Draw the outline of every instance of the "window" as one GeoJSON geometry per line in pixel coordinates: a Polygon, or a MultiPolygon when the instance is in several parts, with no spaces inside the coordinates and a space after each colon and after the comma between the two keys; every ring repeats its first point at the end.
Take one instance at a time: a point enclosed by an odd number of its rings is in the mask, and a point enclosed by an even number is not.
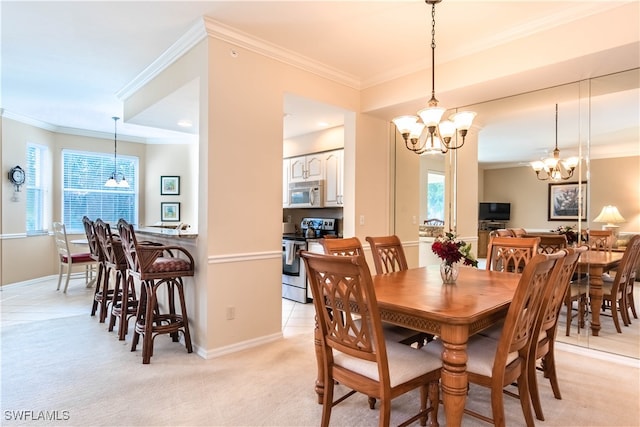
{"type": "Polygon", "coordinates": [[[117,171],[125,175],[130,186],[126,188],[103,186],[114,170],[114,159],[111,155],[100,153],[63,150],[63,192],[62,219],[66,226],[68,231],[77,232],[84,232],[82,219],[85,215],[94,220],[99,218],[106,222],[116,223],[121,217],[130,223],[137,224],[138,210],[137,193],[138,157],[117,155],[117,171]]]}
{"type": "Polygon", "coordinates": [[[445,220],[445,212],[444,208],[445,204],[444,192],[445,186],[445,177],[443,173],[437,172],[429,171],[427,175],[427,219],[438,219],[445,220]]]}
{"type": "Polygon", "coordinates": [[[44,231],[45,203],[45,192],[44,183],[49,181],[45,177],[49,170],[48,153],[48,148],[37,144],[27,143],[26,168],[25,172],[26,178],[25,184],[26,192],[26,230],[27,234],[36,234],[44,231]]]}

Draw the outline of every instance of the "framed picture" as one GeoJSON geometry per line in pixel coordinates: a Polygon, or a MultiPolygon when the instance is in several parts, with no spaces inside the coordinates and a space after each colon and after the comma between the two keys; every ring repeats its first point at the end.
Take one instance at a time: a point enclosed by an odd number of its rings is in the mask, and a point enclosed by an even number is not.
{"type": "Polygon", "coordinates": [[[586,196],[587,182],[572,182],[568,183],[550,183],[548,193],[548,221],[586,221],[586,196]]]}
{"type": "Polygon", "coordinates": [[[180,176],[161,176],[161,195],[180,195],[180,176]]]}
{"type": "Polygon", "coordinates": [[[176,202],[161,202],[161,221],[165,222],[169,222],[173,221],[177,222],[180,221],[180,203],[176,202]]]}

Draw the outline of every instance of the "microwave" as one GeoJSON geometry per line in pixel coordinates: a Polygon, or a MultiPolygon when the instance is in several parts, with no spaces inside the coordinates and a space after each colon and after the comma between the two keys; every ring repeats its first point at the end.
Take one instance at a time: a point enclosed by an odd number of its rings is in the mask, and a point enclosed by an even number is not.
{"type": "Polygon", "coordinates": [[[323,188],[324,186],[323,181],[307,181],[303,182],[289,183],[288,206],[290,208],[319,208],[324,207],[324,193],[323,188]]]}

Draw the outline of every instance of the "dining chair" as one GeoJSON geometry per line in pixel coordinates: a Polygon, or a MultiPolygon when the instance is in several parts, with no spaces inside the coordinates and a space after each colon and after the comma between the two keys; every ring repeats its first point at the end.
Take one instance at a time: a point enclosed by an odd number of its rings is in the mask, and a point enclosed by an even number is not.
{"type": "Polygon", "coordinates": [[[592,250],[598,250],[611,251],[613,246],[613,234],[612,230],[588,230],[588,243],[592,250]]]}
{"type": "Polygon", "coordinates": [[[538,251],[539,237],[509,237],[491,236],[488,246],[486,269],[488,270],[514,272],[522,272],[526,264],[535,256],[538,251]]]}
{"type": "MultiPolygon", "coordinates": [[[[578,272],[579,268],[576,268],[564,298],[564,303],[566,310],[566,320],[565,335],[570,336],[571,325],[574,318],[577,317],[577,332],[580,333],[580,328],[584,328],[585,324],[585,315],[588,311],[589,304],[588,285],[589,278],[586,274],[578,272]],[[577,303],[577,314],[574,316],[574,302],[577,303]]],[[[585,248],[585,251],[589,249],[588,245],[582,245],[581,247],[585,248]]]]}
{"type": "MultiPolygon", "coordinates": [[[[477,334],[471,337],[467,345],[467,373],[469,382],[490,389],[492,418],[465,407],[465,413],[500,427],[505,427],[503,392],[519,399],[527,427],[534,425],[529,390],[527,366],[535,322],[541,307],[543,295],[564,262],[565,252],[561,251],[554,254],[537,254],[527,263],[522,272],[499,337],[495,338],[477,334]],[[505,387],[517,382],[518,394],[507,392],[505,387]]],[[[435,340],[421,350],[428,354],[440,356],[443,350],[441,340],[435,340]]]]}
{"type": "Polygon", "coordinates": [[[424,225],[433,226],[444,226],[444,220],[433,218],[432,218],[424,221],[424,225]]]}
{"type": "Polygon", "coordinates": [[[113,278],[111,290],[111,308],[110,317],[108,328],[109,332],[113,331],[117,318],[119,320],[118,339],[123,341],[128,330],[128,322],[131,317],[135,316],[137,309],[138,301],[134,280],[128,280],[127,271],[128,265],[119,236],[113,234],[109,224],[98,218],[95,222],[96,234],[102,250],[105,255],[105,262],[109,278],[113,278]]]}
{"type": "Polygon", "coordinates": [[[335,238],[326,238],[319,240],[324,250],[325,254],[338,255],[343,256],[364,255],[363,247],[360,241],[357,237],[352,237],[348,238],[339,239],[335,238]]]}
{"type": "Polygon", "coordinates": [[[628,293],[627,287],[634,284],[629,280],[635,277],[635,271],[640,253],[640,235],[635,235],[629,241],[619,265],[617,267],[613,282],[604,282],[602,286],[603,292],[603,302],[602,309],[606,307],[610,309],[616,331],[622,333],[618,316],[619,314],[622,319],[625,326],[630,325],[630,320],[628,311],[629,305],[627,297],[628,293]]]}
{"type": "Polygon", "coordinates": [[[491,232],[491,235],[501,237],[516,237],[510,229],[496,229],[491,232]]]}
{"type": "Polygon", "coordinates": [[[66,275],[65,284],[63,289],[63,293],[67,292],[68,287],[73,267],[78,266],[85,266],[85,280],[88,286],[90,286],[90,279],[93,267],[95,267],[97,263],[93,258],[90,252],[73,253],[70,249],[65,225],[60,222],[53,222],[52,227],[57,251],[57,255],[59,263],[59,274],[57,288],[59,291],[61,285],[63,272],[66,268],[66,275]]]}
{"type": "MultiPolygon", "coordinates": [[[[370,244],[376,274],[383,274],[406,270],[408,269],[408,265],[401,241],[396,235],[374,237],[368,236],[364,239],[370,244]]],[[[432,340],[433,336],[430,334],[414,331],[410,329],[391,325],[383,324],[383,329],[393,329],[395,335],[400,334],[407,337],[401,340],[402,343],[410,345],[416,343],[419,348],[423,346],[425,342],[432,340]]]]}
{"type": "Polygon", "coordinates": [[[94,289],[94,294],[91,312],[91,316],[94,316],[99,309],[99,320],[101,324],[106,320],[107,306],[111,298],[108,288],[108,278],[106,272],[104,255],[96,236],[94,222],[85,215],[82,220],[88,244],[90,256],[97,264],[97,271],[94,289]]]}
{"type": "Polygon", "coordinates": [[[540,400],[536,374],[537,368],[537,361],[541,359],[541,369],[544,373],[544,377],[549,379],[555,399],[561,399],[561,395],[556,372],[555,355],[555,341],[559,315],[581,254],[588,250],[587,246],[564,249],[567,253],[561,266],[554,278],[553,283],[549,286],[543,298],[541,308],[534,327],[529,355],[528,368],[528,381],[530,394],[535,414],[537,419],[544,421],[544,417],[540,400]]]}
{"type": "Polygon", "coordinates": [[[333,406],[357,392],[380,400],[379,427],[389,426],[392,399],[415,389],[420,389],[420,411],[400,425],[405,426],[419,420],[424,427],[430,412],[433,420],[437,420],[439,397],[439,381],[442,363],[439,356],[429,355],[411,347],[385,339],[370,271],[363,255],[349,256],[335,256],[302,251],[301,256],[304,260],[313,296],[320,336],[325,385],[321,425],[328,427],[333,406]],[[352,389],[343,396],[334,401],[335,382],[352,389]]]}
{"type": "Polygon", "coordinates": [[[148,364],[153,354],[154,339],[161,334],[169,334],[173,342],[179,342],[179,333],[183,335],[187,352],[192,353],[192,348],[184,289],[183,277],[194,276],[195,266],[193,257],[187,250],[179,246],[167,245],[150,245],[138,243],[133,226],[122,219],[118,223],[118,230],[127,263],[127,273],[132,279],[140,282],[141,286],[138,306],[135,318],[134,336],[132,340],[131,351],[135,351],[140,338],[142,335],[142,358],[143,364],[148,364]],[[166,300],[166,304],[160,304],[161,287],[166,300]],[[178,300],[179,307],[176,307],[176,293],[178,300]]]}
{"type": "MultiPolygon", "coordinates": [[[[360,240],[356,237],[339,239],[322,239],[321,241],[325,254],[344,256],[364,255],[364,251],[360,240]]],[[[414,330],[384,322],[383,327],[384,334],[387,339],[409,345],[415,344],[419,347],[423,347],[425,340],[425,335],[414,330]]],[[[403,266],[406,270],[406,259],[403,252],[402,259],[398,259],[393,262],[404,262],[403,266]]]]}
{"type": "Polygon", "coordinates": [[[550,234],[532,235],[526,234],[521,237],[538,237],[540,240],[538,244],[538,253],[553,253],[568,247],[568,242],[566,236],[562,234],[550,234]]]}

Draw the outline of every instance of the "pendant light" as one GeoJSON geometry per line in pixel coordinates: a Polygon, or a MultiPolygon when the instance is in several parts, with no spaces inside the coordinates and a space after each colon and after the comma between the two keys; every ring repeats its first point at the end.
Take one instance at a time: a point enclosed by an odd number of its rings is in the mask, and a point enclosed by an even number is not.
{"type": "Polygon", "coordinates": [[[460,148],[464,145],[465,139],[476,113],[471,111],[462,111],[450,116],[448,120],[440,121],[446,109],[438,106],[438,101],[435,96],[435,5],[443,0],[425,0],[425,3],[432,6],[431,45],[432,94],[427,107],[417,112],[418,116],[412,115],[406,115],[397,117],[392,120],[404,139],[406,148],[418,154],[437,153],[445,153],[449,150],[454,150],[460,148]],[[451,140],[458,130],[462,142],[459,145],[451,140]],[[426,127],[427,135],[424,141],[420,143],[420,137],[426,127]]]}
{"type": "Polygon", "coordinates": [[[555,105],[555,148],[553,151],[553,157],[547,158],[541,161],[535,161],[530,164],[536,175],[539,180],[550,180],[555,181],[566,180],[572,177],[575,169],[579,162],[578,157],[571,157],[567,159],[560,159],[560,151],[558,148],[558,104],[555,105]]]}
{"type": "Polygon", "coordinates": [[[129,185],[123,173],[118,173],[117,170],[117,122],[120,118],[115,116],[111,118],[114,120],[114,170],[112,174],[109,178],[105,183],[105,187],[114,188],[112,187],[128,188],[129,185]]]}

